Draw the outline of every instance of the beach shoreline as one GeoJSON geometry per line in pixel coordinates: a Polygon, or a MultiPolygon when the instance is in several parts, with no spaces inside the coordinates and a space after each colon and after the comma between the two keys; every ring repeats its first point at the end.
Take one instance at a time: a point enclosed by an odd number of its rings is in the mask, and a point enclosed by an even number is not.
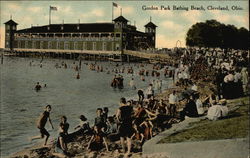
{"type": "MultiPolygon", "coordinates": [[[[31,155],[37,152],[35,151],[44,150],[48,152],[51,152],[53,148],[52,137],[50,143],[48,146],[49,147],[44,147],[43,148],[42,143],[37,143],[37,144],[27,148],[15,153],[13,153],[8,157],[11,158],[25,158],[25,154],[27,158],[33,156],[31,155]]],[[[123,157],[124,155],[125,154],[121,152],[121,149],[117,149],[113,151],[106,152],[105,150],[101,150],[101,151],[96,153],[87,151],[84,148],[84,146],[86,147],[86,145],[88,141],[85,140],[85,145],[83,145],[83,146],[80,145],[85,152],[81,152],[80,156],[87,157],[93,157],[93,155],[103,155],[100,157],[108,158],[112,158],[112,154],[113,156],[114,154],[118,157],[123,157]]],[[[184,91],[182,87],[174,86],[172,87],[161,91],[163,92],[159,93],[154,97],[158,100],[163,99],[164,99],[174,90],[176,90],[178,92],[184,91]]],[[[207,88],[203,88],[206,89],[203,94],[204,94],[203,97],[210,95],[212,92],[208,90],[210,86],[209,87],[209,83],[201,83],[201,85],[207,88]],[[207,84],[207,86],[206,86],[203,84],[207,84]]],[[[131,157],[142,157],[142,151],[138,152],[133,152],[131,153],[131,157]]],[[[138,142],[134,142],[134,146],[138,145],[138,142]]],[[[156,158],[157,157],[161,156],[161,154],[156,154],[156,158]]],[[[119,145],[119,141],[117,142],[115,142],[115,144],[119,145]]],[[[154,158],[154,155],[152,155],[148,157],[154,158]]],[[[78,146],[73,144],[75,143],[72,143],[72,146],[78,146]]],[[[137,148],[142,148],[142,145],[141,147],[137,146],[137,148]]],[[[76,154],[75,158],[78,158],[79,154],[78,157],[76,154]]],[[[165,131],[168,130],[167,128],[165,131]]]]}
{"type": "MultiPolygon", "coordinates": [[[[225,102],[230,99],[239,98],[247,95],[248,91],[242,90],[241,79],[236,77],[240,75],[239,67],[235,66],[235,69],[231,68],[226,59],[224,63],[214,63],[213,67],[205,62],[207,62],[206,58],[202,57],[196,50],[189,54],[185,54],[180,60],[179,65],[174,65],[176,67],[173,78],[173,87],[164,90],[155,96],[148,93],[148,89],[145,91],[147,98],[141,104],[146,103],[147,107],[143,107],[147,113],[149,119],[152,119],[151,115],[157,116],[154,118],[159,118],[158,116],[165,114],[169,118],[159,123],[166,125],[164,127],[157,124],[154,132],[153,137],[162,132],[162,127],[165,131],[171,128],[172,124],[176,124],[178,127],[178,123],[185,120],[185,115],[189,117],[199,117],[197,109],[198,109],[197,104],[193,101],[196,99],[201,99],[203,111],[204,116],[210,107],[219,106],[223,104],[219,101],[225,100],[225,102]],[[178,116],[171,114],[172,110],[165,112],[159,112],[158,110],[163,106],[162,101],[167,101],[171,107],[172,102],[170,102],[170,95],[175,95],[175,92],[181,95],[183,99],[178,98],[178,102],[176,97],[176,101],[173,102],[176,109],[174,114],[178,114],[178,116]],[[187,108],[191,102],[194,103],[197,115],[189,116],[187,108]],[[232,87],[237,89],[238,93],[230,91],[232,87]],[[154,103],[151,109],[150,100],[154,103]],[[184,111],[184,120],[182,117],[184,111]],[[221,70],[223,70],[223,75],[221,71],[221,70]],[[235,74],[231,72],[235,71],[235,74]],[[151,110],[151,112],[147,111],[151,110]]],[[[121,153],[121,146],[119,141],[114,142],[109,144],[110,151],[106,152],[104,148],[101,149],[97,152],[89,152],[87,149],[87,145],[89,141],[89,136],[78,136],[77,140],[68,144],[69,153],[75,158],[86,157],[103,157],[107,158],[112,157],[125,157],[125,154],[121,153]]],[[[32,147],[13,154],[11,158],[34,157],[51,157],[53,152],[53,147],[44,147],[36,148],[32,147]]],[[[133,141],[133,145],[131,157],[142,157],[142,145],[137,141],[133,141]]],[[[131,103],[126,106],[134,105],[138,106],[138,111],[140,105],[139,100],[135,105],[132,100],[127,100],[131,103]]],[[[241,63],[242,74],[246,69],[243,65],[247,63],[241,63]]],[[[156,65],[156,69],[157,70],[163,70],[162,66],[156,65]]],[[[154,70],[155,70],[153,66],[152,76],[156,77],[154,70]]],[[[139,71],[139,77],[144,77],[144,70],[141,76],[139,71]]],[[[174,63],[179,61],[176,57],[174,63]]],[[[203,50],[204,54],[208,50],[203,50]]],[[[151,82],[148,87],[152,87],[151,82]]],[[[209,58],[213,55],[207,56],[209,58]]],[[[163,108],[167,108],[167,105],[163,108]]]]}

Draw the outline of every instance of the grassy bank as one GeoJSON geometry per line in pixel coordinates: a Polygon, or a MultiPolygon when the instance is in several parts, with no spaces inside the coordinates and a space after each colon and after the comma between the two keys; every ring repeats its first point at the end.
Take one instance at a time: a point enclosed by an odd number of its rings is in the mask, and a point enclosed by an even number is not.
{"type": "Polygon", "coordinates": [[[249,132],[249,115],[248,117],[249,111],[249,97],[244,97],[246,98],[242,98],[229,101],[228,104],[229,109],[235,109],[237,110],[232,110],[229,114],[227,118],[220,120],[216,121],[202,120],[202,121],[191,124],[191,128],[175,133],[159,141],[159,143],[175,143],[179,142],[196,141],[212,140],[225,139],[240,138],[244,138],[248,136],[249,132]]]}

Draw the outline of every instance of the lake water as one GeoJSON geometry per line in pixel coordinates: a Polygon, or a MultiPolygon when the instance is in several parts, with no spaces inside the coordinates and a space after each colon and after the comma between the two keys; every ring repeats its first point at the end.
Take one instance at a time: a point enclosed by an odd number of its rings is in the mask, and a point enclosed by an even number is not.
{"type": "MultiPolygon", "coordinates": [[[[39,67],[41,59],[37,58],[4,57],[4,64],[0,65],[1,97],[0,121],[1,157],[3,157],[39,142],[43,142],[45,140],[39,140],[31,142],[27,138],[31,136],[39,135],[39,131],[36,127],[36,123],[37,119],[47,104],[52,105],[51,118],[55,129],[52,130],[48,123],[46,127],[51,135],[51,139],[56,137],[60,116],[64,115],[67,116],[70,127],[69,132],[74,132],[73,128],[79,123],[79,116],[83,114],[87,117],[91,124],[93,124],[96,108],[101,107],[108,107],[110,110],[110,115],[115,113],[115,111],[119,106],[118,102],[121,97],[137,97],[137,91],[130,88],[128,84],[131,78],[131,74],[124,73],[124,89],[120,90],[110,87],[110,83],[115,73],[108,74],[105,72],[90,71],[86,63],[95,63],[92,61],[82,61],[82,68],[80,72],[80,79],[76,79],[76,72],[73,68],[78,62],[74,65],[73,60],[57,59],[44,59],[42,63],[42,68],[39,67]],[[47,88],[43,88],[40,92],[33,91],[36,82],[40,82],[41,85],[47,84],[47,88]],[[55,63],[61,63],[62,61],[66,62],[69,67],[67,69],[61,68],[55,68],[55,63]],[[32,67],[28,64],[32,61],[32,67]]],[[[134,77],[137,88],[146,89],[151,80],[156,79],[152,77],[145,77],[146,81],[143,83],[138,75],[138,64],[127,64],[122,65],[125,66],[133,66],[136,73],[134,77]]],[[[117,63],[101,62],[96,62],[100,65],[110,70],[114,68],[117,63]]],[[[165,78],[161,74],[161,78],[163,81],[163,89],[167,87],[172,80],[165,78]]],[[[146,65],[147,69],[152,69],[152,65],[146,65]]],[[[121,68],[122,66],[117,67],[121,68]]]]}

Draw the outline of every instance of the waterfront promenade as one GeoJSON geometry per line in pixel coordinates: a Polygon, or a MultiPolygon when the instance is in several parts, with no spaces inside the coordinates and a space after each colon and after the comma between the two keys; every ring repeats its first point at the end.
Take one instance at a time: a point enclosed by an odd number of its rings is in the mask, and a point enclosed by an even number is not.
{"type": "Polygon", "coordinates": [[[130,59],[137,58],[141,59],[154,60],[166,60],[170,59],[169,55],[165,53],[160,53],[153,51],[134,51],[130,50],[116,51],[108,51],[88,50],[69,50],[49,49],[26,49],[16,48],[11,51],[10,49],[4,49],[4,51],[17,56],[26,56],[35,55],[44,56],[57,57],[59,56],[64,57],[68,55],[70,59],[71,58],[76,58],[80,56],[92,56],[95,58],[101,58],[110,60],[115,61],[124,61],[125,56],[125,62],[126,61],[130,61],[130,59]],[[123,56],[124,56],[124,57],[120,57],[123,56]]]}

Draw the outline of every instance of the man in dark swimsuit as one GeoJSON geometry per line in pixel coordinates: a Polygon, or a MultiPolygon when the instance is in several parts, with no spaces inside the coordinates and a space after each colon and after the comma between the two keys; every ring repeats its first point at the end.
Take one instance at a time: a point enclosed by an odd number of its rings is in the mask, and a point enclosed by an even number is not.
{"type": "Polygon", "coordinates": [[[41,115],[39,118],[38,122],[37,123],[37,127],[40,131],[41,135],[39,136],[37,136],[31,137],[31,140],[40,139],[45,137],[43,136],[46,136],[44,145],[48,144],[47,143],[47,141],[50,135],[46,129],[45,130],[45,126],[48,119],[51,125],[52,129],[54,129],[54,128],[51,121],[50,117],[51,105],[47,105],[45,108],[45,110],[41,115]]]}
{"type": "Polygon", "coordinates": [[[39,83],[38,81],[35,87],[36,92],[37,91],[41,90],[41,85],[39,83]]]}
{"type": "Polygon", "coordinates": [[[139,89],[137,93],[138,93],[139,100],[138,100],[141,104],[143,102],[144,98],[144,94],[143,90],[139,89]]]}
{"type": "Polygon", "coordinates": [[[128,150],[126,154],[127,156],[130,155],[132,141],[131,143],[131,137],[133,134],[132,118],[133,108],[132,106],[126,104],[126,100],[125,98],[121,98],[120,101],[120,107],[117,112],[116,116],[120,123],[119,132],[121,144],[124,152],[125,152],[124,139],[125,138],[126,138],[127,144],[127,148],[128,150]]]}

